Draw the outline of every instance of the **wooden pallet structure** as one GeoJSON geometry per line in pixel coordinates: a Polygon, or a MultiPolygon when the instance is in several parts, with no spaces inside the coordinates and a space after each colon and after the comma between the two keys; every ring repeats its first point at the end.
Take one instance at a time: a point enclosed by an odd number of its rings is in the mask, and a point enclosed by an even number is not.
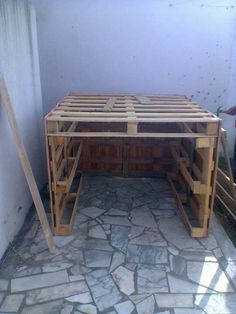
{"type": "MultiPolygon", "coordinates": [[[[179,206],[192,237],[202,237],[207,236],[214,199],[215,184],[218,155],[220,128],[220,119],[191,101],[187,97],[179,95],[138,95],[104,94],[100,95],[72,93],[61,100],[53,110],[46,116],[45,121],[49,178],[49,185],[51,200],[52,217],[55,234],[70,234],[81,186],[82,171],[89,170],[85,166],[87,159],[92,158],[97,154],[97,150],[105,152],[96,160],[110,163],[113,157],[119,165],[120,174],[129,175],[130,163],[145,162],[141,159],[136,160],[137,154],[130,153],[132,143],[136,143],[136,150],[140,152],[139,146],[145,146],[141,154],[148,150],[145,145],[150,145],[149,152],[158,151],[158,158],[153,158],[146,156],[145,165],[132,166],[133,173],[138,169],[148,169],[156,173],[160,170],[159,166],[165,159],[170,161],[167,167],[161,169],[168,173],[168,178],[178,201],[179,206]],[[107,155],[109,148],[103,151],[102,146],[113,142],[113,155],[107,155]],[[96,150],[93,141],[97,141],[96,150]],[[66,213],[70,207],[70,215],[66,213]],[[116,144],[120,149],[114,148],[116,144]]],[[[96,162],[89,160],[89,167],[93,168],[96,162]]]]}
{"type": "Polygon", "coordinates": [[[231,217],[236,223],[236,185],[234,182],[233,172],[232,170],[230,158],[228,150],[227,134],[225,129],[221,128],[221,143],[222,151],[223,165],[219,164],[218,168],[216,186],[216,204],[231,216],[231,217]]]}

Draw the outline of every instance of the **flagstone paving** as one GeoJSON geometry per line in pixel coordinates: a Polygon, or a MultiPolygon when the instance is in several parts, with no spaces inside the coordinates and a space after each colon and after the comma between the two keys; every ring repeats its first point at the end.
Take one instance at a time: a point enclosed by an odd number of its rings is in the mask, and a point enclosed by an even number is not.
{"type": "Polygon", "coordinates": [[[236,314],[236,249],[228,238],[222,227],[214,217],[209,237],[201,239],[194,239],[189,236],[183,223],[174,197],[166,180],[153,178],[129,178],[85,176],[78,206],[78,212],[75,218],[72,235],[65,237],[55,236],[56,250],[53,254],[49,253],[37,216],[34,214],[31,220],[25,224],[24,229],[2,264],[0,272],[0,313],[47,314],[154,314],[236,314]]]}

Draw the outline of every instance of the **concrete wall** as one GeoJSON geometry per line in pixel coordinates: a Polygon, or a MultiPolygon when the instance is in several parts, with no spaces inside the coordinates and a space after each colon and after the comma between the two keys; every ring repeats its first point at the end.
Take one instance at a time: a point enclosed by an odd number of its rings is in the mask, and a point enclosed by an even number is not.
{"type": "MultiPolygon", "coordinates": [[[[178,93],[187,95],[214,113],[219,105],[229,106],[235,103],[234,85],[229,83],[232,73],[232,54],[235,43],[235,23],[236,9],[234,0],[181,1],[177,0],[168,1],[154,0],[145,1],[141,0],[100,0],[96,1],[88,0],[33,0],[36,6],[38,29],[40,64],[44,107],[45,113],[51,109],[59,99],[70,91],[99,92],[178,93]]],[[[233,118],[228,118],[226,126],[230,134],[231,142],[234,135],[233,118]]]]}
{"type": "MultiPolygon", "coordinates": [[[[45,182],[44,171],[44,166],[42,152],[42,125],[42,107],[41,90],[39,74],[38,53],[36,30],[36,22],[35,13],[33,7],[23,0],[0,0],[0,70],[4,75],[17,119],[23,138],[39,187],[45,182]]],[[[29,191],[16,150],[11,131],[8,124],[7,118],[0,103],[0,140],[1,144],[0,155],[0,258],[21,227],[32,201],[29,191]]]]}

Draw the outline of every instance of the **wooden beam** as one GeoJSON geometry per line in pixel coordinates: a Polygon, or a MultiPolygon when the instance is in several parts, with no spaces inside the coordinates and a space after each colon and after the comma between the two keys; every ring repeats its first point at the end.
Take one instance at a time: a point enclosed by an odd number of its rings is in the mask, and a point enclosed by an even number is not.
{"type": "Polygon", "coordinates": [[[55,248],[54,242],[50,228],[45,211],[39,192],[32,170],[19,130],[14,112],[12,106],[5,82],[3,77],[0,72],[0,90],[1,104],[8,118],[9,123],[12,130],[15,142],[24,173],[32,196],[41,225],[49,248],[50,252],[53,252],[55,248]]]}

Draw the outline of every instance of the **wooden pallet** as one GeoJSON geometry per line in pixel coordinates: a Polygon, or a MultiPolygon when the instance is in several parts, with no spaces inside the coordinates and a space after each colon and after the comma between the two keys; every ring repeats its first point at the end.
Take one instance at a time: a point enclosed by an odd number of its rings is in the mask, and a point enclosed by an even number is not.
{"type": "Polygon", "coordinates": [[[218,160],[218,154],[220,127],[220,119],[184,96],[172,95],[109,95],[77,94],[73,93],[61,100],[58,104],[45,118],[50,191],[51,195],[51,205],[55,234],[65,234],[70,232],[74,213],[78,199],[70,190],[78,168],[89,170],[99,170],[98,163],[103,164],[100,170],[107,169],[125,175],[133,175],[138,171],[144,175],[148,169],[152,173],[172,171],[168,176],[175,193],[183,216],[192,236],[207,236],[214,198],[216,169],[218,160]],[[71,219],[65,224],[62,220],[68,199],[74,201],[74,210],[71,215],[71,219]],[[113,153],[108,147],[109,141],[113,141],[113,153]],[[176,187],[176,183],[181,186],[182,192],[176,187]],[[139,148],[149,143],[149,147],[139,148]],[[148,154],[155,154],[154,158],[148,154]],[[145,151],[150,153],[145,155],[145,151]],[[168,159],[168,163],[163,162],[168,159]]]}

